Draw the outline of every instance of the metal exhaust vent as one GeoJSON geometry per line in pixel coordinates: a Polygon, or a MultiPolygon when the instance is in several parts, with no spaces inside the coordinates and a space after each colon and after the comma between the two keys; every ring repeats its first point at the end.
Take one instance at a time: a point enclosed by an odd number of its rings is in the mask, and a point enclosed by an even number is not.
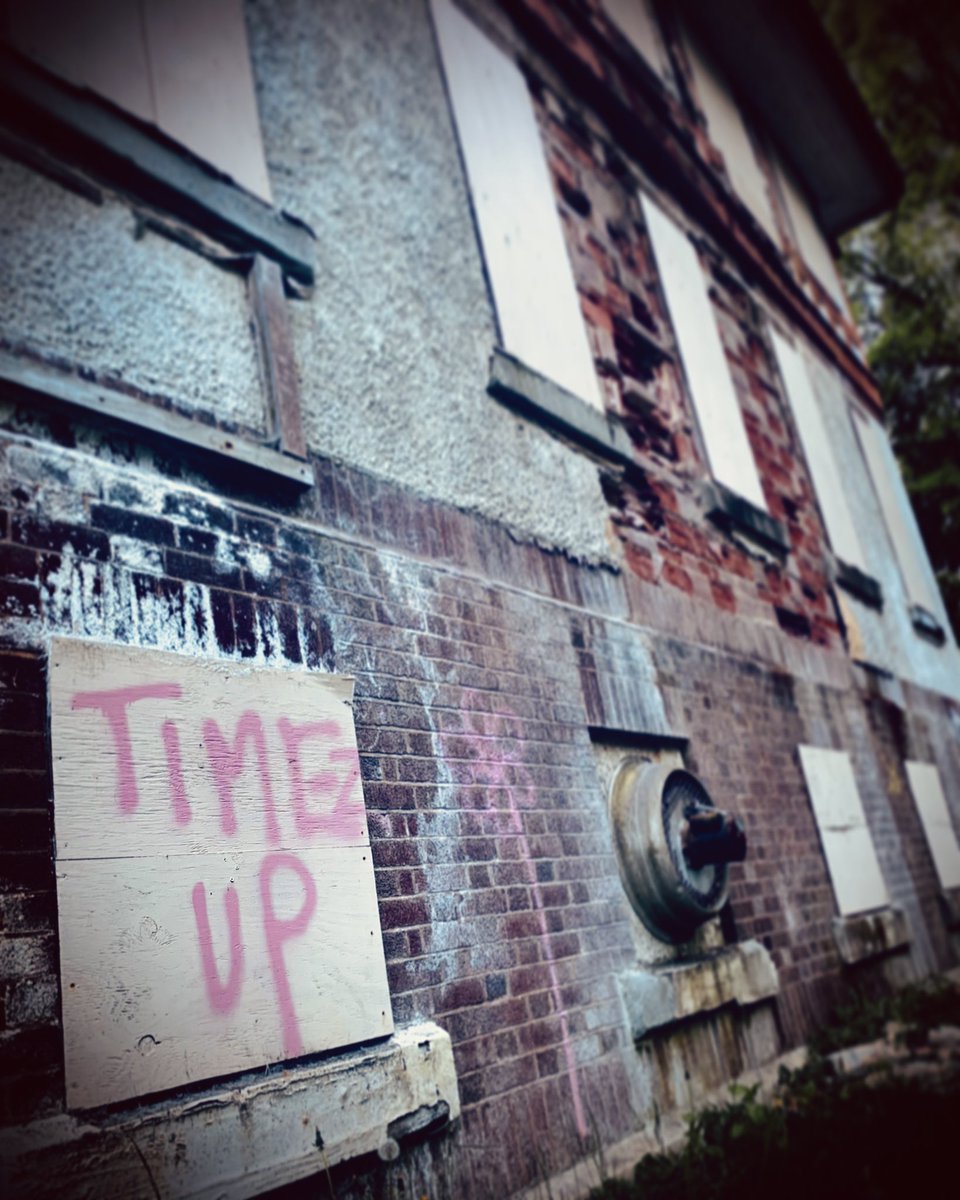
{"type": "Polygon", "coordinates": [[[700,925],[718,913],[727,899],[727,864],[746,858],[746,836],[738,819],[717,809],[702,783],[689,771],[629,757],[620,765],[612,783],[610,801],[612,821],[624,885],[634,910],[649,930],[663,940],[678,942],[689,940],[700,925]]]}

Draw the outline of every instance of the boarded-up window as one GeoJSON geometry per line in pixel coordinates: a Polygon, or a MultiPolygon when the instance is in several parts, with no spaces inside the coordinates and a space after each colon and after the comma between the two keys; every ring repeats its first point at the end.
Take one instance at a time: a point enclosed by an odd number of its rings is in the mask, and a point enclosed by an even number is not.
{"type": "Polygon", "coordinates": [[[920,533],[892,450],[885,432],[877,421],[854,409],[854,423],[902,576],[909,601],[936,616],[941,613],[941,605],[920,533]]]}
{"type": "Polygon", "coordinates": [[[706,280],[697,252],[688,237],[649,197],[641,195],[642,206],[674,332],[713,475],[720,482],[761,509],[766,509],[765,499],[709,295],[706,280]]]}
{"type": "Polygon", "coordinates": [[[44,0],[1,0],[6,38],[21,52],[71,83],[89,88],[135,116],[155,126],[255,194],[269,202],[270,190],[261,141],[242,0],[44,0]]]}
{"type": "Polygon", "coordinates": [[[828,867],[839,912],[844,916],[886,906],[889,899],[854,778],[849,756],[841,751],[801,745],[799,749],[801,763],[828,867]]]}
{"type": "Polygon", "coordinates": [[[809,202],[788,168],[780,160],[777,164],[777,173],[797,249],[809,269],[842,311],[847,309],[847,304],[834,259],[827,241],[820,229],[809,202]]]}
{"type": "Polygon", "coordinates": [[[780,242],[769,194],[767,178],[759,162],[746,125],[736,101],[726,83],[703,52],[688,37],[685,42],[697,92],[707,124],[710,139],[721,152],[733,189],[773,240],[780,242]]]}
{"type": "Polygon", "coordinates": [[[938,770],[933,764],[907,760],[905,764],[911,788],[942,888],[960,888],[960,848],[944,795],[938,770]]]}
{"type": "Polygon", "coordinates": [[[538,372],[599,409],[603,404],[541,139],[527,85],[518,67],[499,50],[448,0],[432,0],[444,68],[504,349],[538,372]]]}
{"type": "Polygon", "coordinates": [[[611,20],[656,73],[666,79],[670,74],[670,61],[655,16],[652,11],[648,0],[602,0],[603,9],[611,20]]]}
{"type": "Polygon", "coordinates": [[[49,654],[56,861],[67,1102],[70,1107],[100,1105],[380,1037],[393,1028],[351,706],[352,680],[330,675],[200,659],[128,647],[55,639],[49,654]]]}
{"type": "Polygon", "coordinates": [[[813,365],[776,332],[772,330],[772,339],[779,368],[800,435],[804,453],[833,550],[845,562],[868,572],[861,546],[845,496],[843,479],[830,442],[813,385],[813,365]]]}

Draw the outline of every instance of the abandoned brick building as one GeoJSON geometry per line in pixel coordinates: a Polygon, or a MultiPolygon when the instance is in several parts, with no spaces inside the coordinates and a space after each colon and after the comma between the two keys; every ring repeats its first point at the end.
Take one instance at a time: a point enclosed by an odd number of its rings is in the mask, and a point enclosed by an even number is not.
{"type": "Polygon", "coordinates": [[[898,173],[810,9],[797,0],[155,0],[35,1],[0,5],[0,488],[0,1149],[4,1196],[249,1197],[320,1174],[315,1188],[480,1200],[571,1178],[730,1082],[802,1044],[851,982],[875,990],[956,966],[960,892],[960,658],[882,424],[882,410],[832,257],[836,236],[896,202],[898,173]]]}

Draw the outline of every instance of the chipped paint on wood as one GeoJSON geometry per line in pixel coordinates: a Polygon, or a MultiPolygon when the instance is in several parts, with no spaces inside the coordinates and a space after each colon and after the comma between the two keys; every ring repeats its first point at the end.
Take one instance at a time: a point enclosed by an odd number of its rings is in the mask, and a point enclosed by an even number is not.
{"type": "Polygon", "coordinates": [[[431,1022],[401,1028],[385,1042],[263,1078],[242,1081],[228,1090],[218,1087],[178,1099],[176,1104],[150,1107],[123,1118],[100,1122],[63,1115],[19,1129],[0,1131],[0,1156],[6,1193],[29,1200],[50,1195],[50,1180],[56,1179],[58,1200],[82,1200],[107,1195],[152,1199],[158,1194],[198,1200],[243,1200],[379,1149],[406,1116],[412,1119],[424,1109],[447,1110],[451,1122],[461,1113],[450,1035],[431,1022]]]}

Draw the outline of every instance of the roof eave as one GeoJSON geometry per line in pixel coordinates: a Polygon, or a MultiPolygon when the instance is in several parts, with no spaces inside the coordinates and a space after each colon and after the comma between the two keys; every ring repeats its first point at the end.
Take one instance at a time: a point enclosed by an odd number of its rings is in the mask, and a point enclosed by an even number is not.
{"type": "Polygon", "coordinates": [[[743,104],[762,125],[809,196],[822,230],[832,239],[896,205],[902,190],[902,175],[844,65],[813,12],[803,0],[782,0],[774,6],[761,0],[726,0],[721,6],[708,0],[675,0],[683,18],[707,46],[743,104]]]}

